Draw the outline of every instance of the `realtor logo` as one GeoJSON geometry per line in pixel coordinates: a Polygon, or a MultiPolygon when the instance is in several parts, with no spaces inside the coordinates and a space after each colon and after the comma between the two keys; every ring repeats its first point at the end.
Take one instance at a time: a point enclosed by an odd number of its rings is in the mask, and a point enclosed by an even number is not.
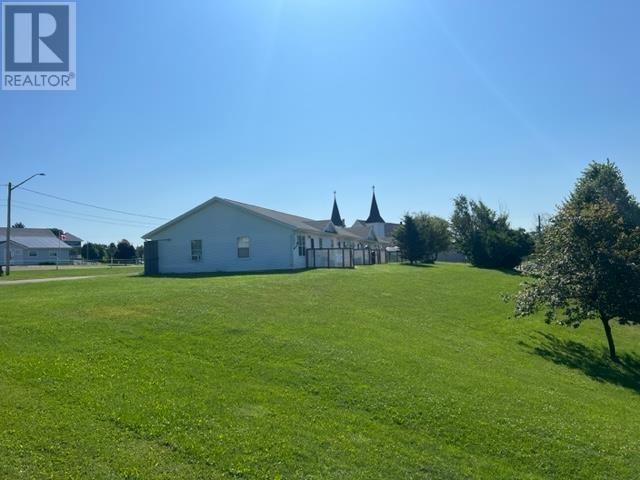
{"type": "Polygon", "coordinates": [[[75,2],[2,2],[2,90],[76,90],[75,56],[75,2]]]}

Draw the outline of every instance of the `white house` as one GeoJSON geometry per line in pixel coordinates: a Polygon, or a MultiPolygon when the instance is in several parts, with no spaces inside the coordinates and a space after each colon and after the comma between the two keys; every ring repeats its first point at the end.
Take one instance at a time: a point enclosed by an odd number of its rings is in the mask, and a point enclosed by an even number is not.
{"type": "Polygon", "coordinates": [[[352,266],[356,263],[376,263],[385,260],[385,247],[391,246],[390,229],[376,224],[385,223],[380,216],[374,194],[371,207],[377,214],[368,218],[374,222],[357,222],[350,228],[345,227],[334,198],[332,218],[327,220],[315,220],[218,197],[213,198],[143,236],[145,240],[145,272],[149,274],[260,271],[275,270],[292,270],[310,267],[341,267],[352,266]]]}
{"type": "MultiPolygon", "coordinates": [[[[37,265],[41,264],[66,263],[70,263],[70,254],[72,247],[63,240],[59,239],[49,228],[12,228],[10,238],[10,257],[12,265],[37,265]]],[[[5,263],[6,228],[0,228],[0,263],[4,265],[5,263]]],[[[80,241],[82,240],[74,236],[73,238],[80,241]]]]}

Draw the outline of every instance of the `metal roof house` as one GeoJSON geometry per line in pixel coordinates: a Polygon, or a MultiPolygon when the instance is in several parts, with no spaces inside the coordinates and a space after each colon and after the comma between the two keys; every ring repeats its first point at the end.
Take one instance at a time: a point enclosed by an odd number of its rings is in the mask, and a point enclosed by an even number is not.
{"type": "MultiPolygon", "coordinates": [[[[213,198],[144,235],[145,243],[145,270],[147,274],[257,271],[302,269],[312,266],[354,266],[353,249],[377,249],[379,260],[385,247],[391,245],[391,237],[384,234],[386,228],[378,226],[379,222],[357,223],[348,229],[340,215],[335,197],[331,219],[316,220],[219,197],[213,198]]],[[[365,263],[375,263],[375,253],[372,261],[370,255],[365,263]]],[[[376,209],[375,194],[372,203],[376,209]]]]}
{"type": "MultiPolygon", "coordinates": [[[[49,228],[12,228],[10,239],[10,257],[12,265],[34,265],[50,263],[68,263],[70,260],[70,252],[74,246],[68,244],[67,241],[61,240],[49,228]]],[[[5,264],[5,258],[6,228],[0,228],[0,263],[5,264]]],[[[73,236],[72,242],[77,241],[83,241],[77,237],[73,236]]]]}

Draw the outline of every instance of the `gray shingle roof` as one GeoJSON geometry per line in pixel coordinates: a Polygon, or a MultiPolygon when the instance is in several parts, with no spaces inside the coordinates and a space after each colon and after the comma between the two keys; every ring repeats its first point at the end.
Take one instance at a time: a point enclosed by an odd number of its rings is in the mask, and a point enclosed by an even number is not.
{"type": "MultiPolygon", "coordinates": [[[[143,238],[147,239],[156,235],[166,228],[179,222],[190,215],[215,202],[220,202],[247,210],[259,215],[273,220],[291,227],[295,229],[310,233],[332,233],[324,231],[326,227],[331,221],[330,219],[324,220],[315,220],[262,207],[219,197],[213,197],[213,198],[177,217],[143,236],[143,238]]],[[[364,223],[360,224],[355,223],[353,227],[349,228],[335,226],[337,235],[357,240],[367,240],[369,237],[370,227],[364,223]]]]}
{"type": "Polygon", "coordinates": [[[278,211],[236,201],[228,199],[220,198],[223,201],[235,205],[281,222],[302,230],[309,230],[309,229],[321,231],[328,221],[324,221],[323,227],[317,227],[312,224],[320,222],[319,221],[278,211]]]}
{"type": "MultiPolygon", "coordinates": [[[[227,199],[222,200],[234,204],[276,220],[292,225],[301,230],[317,232],[318,233],[330,233],[325,231],[325,227],[332,221],[330,219],[322,220],[314,220],[277,211],[235,201],[227,199]]],[[[368,227],[363,237],[359,231],[354,231],[350,228],[335,226],[336,231],[338,235],[355,239],[366,239],[368,236],[368,227]]]]}
{"type": "MultiPolygon", "coordinates": [[[[48,229],[22,228],[11,229],[11,241],[21,245],[27,248],[32,248],[69,249],[72,248],[63,241],[59,241],[57,237],[48,229]]],[[[0,242],[6,242],[6,228],[0,228],[0,242]]]]}

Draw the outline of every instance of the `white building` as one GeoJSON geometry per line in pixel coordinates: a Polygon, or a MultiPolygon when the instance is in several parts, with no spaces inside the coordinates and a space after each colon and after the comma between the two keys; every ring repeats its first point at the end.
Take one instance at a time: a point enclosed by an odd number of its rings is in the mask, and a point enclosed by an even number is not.
{"type": "MultiPolygon", "coordinates": [[[[10,238],[10,253],[11,265],[33,265],[62,263],[69,263],[72,247],[63,240],[59,239],[49,228],[12,228],[10,238]]],[[[5,265],[6,237],[6,228],[0,228],[0,264],[5,265]]],[[[72,240],[82,240],[74,236],[72,240]]]]}
{"type": "Polygon", "coordinates": [[[282,270],[292,270],[313,267],[345,267],[360,263],[377,263],[385,260],[385,247],[391,245],[390,230],[376,225],[381,220],[374,194],[372,202],[372,211],[378,212],[376,217],[369,216],[376,222],[356,222],[352,228],[345,228],[334,198],[332,218],[327,220],[315,220],[218,197],[213,198],[143,236],[145,240],[145,270],[147,274],[225,272],[282,270]]]}

